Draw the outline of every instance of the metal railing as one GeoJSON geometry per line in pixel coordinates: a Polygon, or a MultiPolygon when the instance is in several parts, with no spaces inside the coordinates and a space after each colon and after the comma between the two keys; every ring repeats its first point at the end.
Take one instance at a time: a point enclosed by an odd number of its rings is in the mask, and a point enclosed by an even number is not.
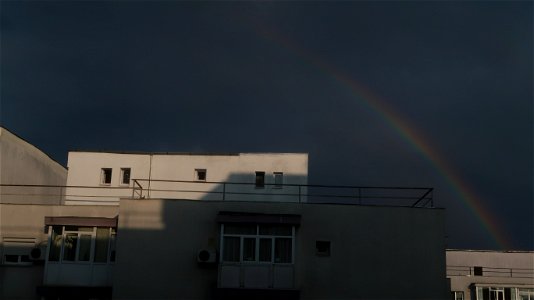
{"type": "Polygon", "coordinates": [[[266,183],[261,186],[248,182],[187,181],[181,180],[132,179],[129,186],[111,186],[107,185],[91,186],[72,185],[72,186],[8,184],[0,184],[0,203],[18,203],[18,199],[25,199],[32,203],[31,199],[51,199],[50,204],[63,204],[67,201],[96,201],[118,202],[118,198],[144,199],[149,198],[180,199],[196,199],[226,201],[267,201],[307,203],[321,203],[386,206],[421,207],[429,208],[434,207],[433,194],[433,188],[403,187],[374,187],[329,185],[277,184],[266,183]]]}
{"type": "Polygon", "coordinates": [[[534,269],[526,268],[508,268],[486,267],[460,266],[447,266],[447,276],[470,276],[493,277],[522,278],[534,278],[534,269]],[[477,272],[475,272],[475,268],[478,268],[477,272]]]}
{"type": "Polygon", "coordinates": [[[267,199],[273,201],[287,202],[328,203],[366,205],[383,205],[417,207],[434,207],[433,194],[433,188],[407,187],[374,187],[331,185],[285,184],[266,183],[261,186],[248,182],[189,181],[179,180],[136,179],[132,179],[135,189],[132,193],[132,198],[136,199],[149,198],[167,198],[186,199],[190,198],[225,201],[256,200],[267,199]]]}

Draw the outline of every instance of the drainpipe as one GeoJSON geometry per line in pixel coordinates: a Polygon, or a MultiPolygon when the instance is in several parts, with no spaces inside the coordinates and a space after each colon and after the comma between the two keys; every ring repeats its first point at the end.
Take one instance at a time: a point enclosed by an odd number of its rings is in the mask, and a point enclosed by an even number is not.
{"type": "Polygon", "coordinates": [[[149,170],[148,187],[148,199],[150,199],[151,183],[151,174],[152,164],[152,160],[153,154],[150,154],[149,170]]]}

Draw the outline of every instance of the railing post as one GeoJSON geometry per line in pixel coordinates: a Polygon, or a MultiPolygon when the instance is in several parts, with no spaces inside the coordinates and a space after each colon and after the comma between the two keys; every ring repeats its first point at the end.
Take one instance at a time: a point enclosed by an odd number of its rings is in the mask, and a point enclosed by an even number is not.
{"type": "Polygon", "coordinates": [[[223,185],[223,195],[222,200],[225,201],[225,196],[226,186],[226,182],[224,182],[223,185]]]}
{"type": "Polygon", "coordinates": [[[300,204],[301,202],[301,185],[298,186],[299,195],[298,198],[300,204]]]}

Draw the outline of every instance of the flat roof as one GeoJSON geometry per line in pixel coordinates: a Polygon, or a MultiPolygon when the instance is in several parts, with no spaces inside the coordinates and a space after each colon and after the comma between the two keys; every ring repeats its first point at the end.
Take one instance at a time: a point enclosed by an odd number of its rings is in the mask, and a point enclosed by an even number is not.
{"type": "Polygon", "coordinates": [[[295,154],[308,155],[308,153],[302,152],[297,153],[287,152],[159,152],[137,151],[132,151],[100,150],[87,150],[76,149],[68,151],[70,152],[100,153],[125,154],[150,155],[180,155],[203,156],[237,156],[245,154],[259,155],[272,154],[295,154]]]}

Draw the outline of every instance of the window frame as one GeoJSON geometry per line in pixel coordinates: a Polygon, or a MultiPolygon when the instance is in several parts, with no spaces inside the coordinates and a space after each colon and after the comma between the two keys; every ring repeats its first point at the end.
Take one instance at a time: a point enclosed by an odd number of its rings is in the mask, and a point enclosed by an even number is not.
{"type": "Polygon", "coordinates": [[[261,189],[265,188],[265,171],[255,171],[255,188],[257,189],[261,189]]]}
{"type": "Polygon", "coordinates": [[[100,185],[103,185],[108,186],[112,184],[112,180],[113,170],[112,168],[101,168],[101,172],[100,185]],[[109,182],[110,183],[106,182],[107,177],[106,175],[106,171],[109,171],[109,182]]]}
{"type": "Polygon", "coordinates": [[[220,231],[220,257],[222,263],[251,264],[270,264],[293,265],[295,261],[295,225],[268,224],[246,224],[230,223],[226,225],[250,225],[256,227],[256,233],[252,234],[240,233],[225,233],[225,224],[222,222],[220,231]],[[224,246],[225,242],[224,243],[225,238],[239,238],[239,261],[229,261],[225,260],[224,246]],[[282,240],[284,239],[290,239],[291,250],[290,261],[288,262],[284,262],[276,261],[276,250],[277,240],[282,240]],[[291,235],[271,234],[264,234],[260,233],[260,226],[272,226],[275,225],[291,228],[291,235]],[[271,247],[270,254],[270,260],[260,260],[260,246],[261,240],[270,240],[271,247]],[[245,260],[244,251],[245,239],[254,239],[254,260],[245,260]]]}
{"type": "Polygon", "coordinates": [[[120,177],[120,185],[127,186],[131,185],[130,184],[131,178],[131,168],[127,167],[123,168],[121,168],[120,177]],[[127,173],[128,181],[129,182],[124,182],[125,176],[127,173]]]}
{"type": "Polygon", "coordinates": [[[66,225],[47,225],[48,239],[48,244],[45,259],[46,263],[59,264],[92,264],[99,265],[114,264],[115,260],[114,256],[116,239],[116,228],[104,226],[88,226],[66,225]],[[108,234],[106,262],[95,262],[96,248],[96,236],[97,228],[108,228],[108,234]],[[57,260],[50,260],[50,255],[52,244],[52,231],[55,226],[61,226],[61,234],[57,235],[61,237],[61,244],[59,247],[59,255],[57,260]],[[73,235],[75,234],[77,238],[76,249],[74,255],[74,260],[65,260],[65,252],[66,238],[68,234],[73,235]],[[82,235],[91,236],[89,250],[89,260],[80,260],[80,252],[81,250],[80,243],[82,235]],[[74,230],[67,230],[66,227],[75,227],[91,227],[92,231],[74,230]]]}
{"type": "Polygon", "coordinates": [[[284,184],[284,173],[282,172],[273,172],[273,176],[274,182],[273,188],[280,189],[282,189],[284,184]],[[277,182],[277,179],[281,180],[279,181],[281,182],[277,182]]]}
{"type": "Polygon", "coordinates": [[[203,182],[207,181],[207,169],[203,168],[196,168],[195,171],[195,181],[198,181],[203,182]],[[204,178],[202,179],[200,178],[200,174],[201,174],[203,173],[204,178]]]}

